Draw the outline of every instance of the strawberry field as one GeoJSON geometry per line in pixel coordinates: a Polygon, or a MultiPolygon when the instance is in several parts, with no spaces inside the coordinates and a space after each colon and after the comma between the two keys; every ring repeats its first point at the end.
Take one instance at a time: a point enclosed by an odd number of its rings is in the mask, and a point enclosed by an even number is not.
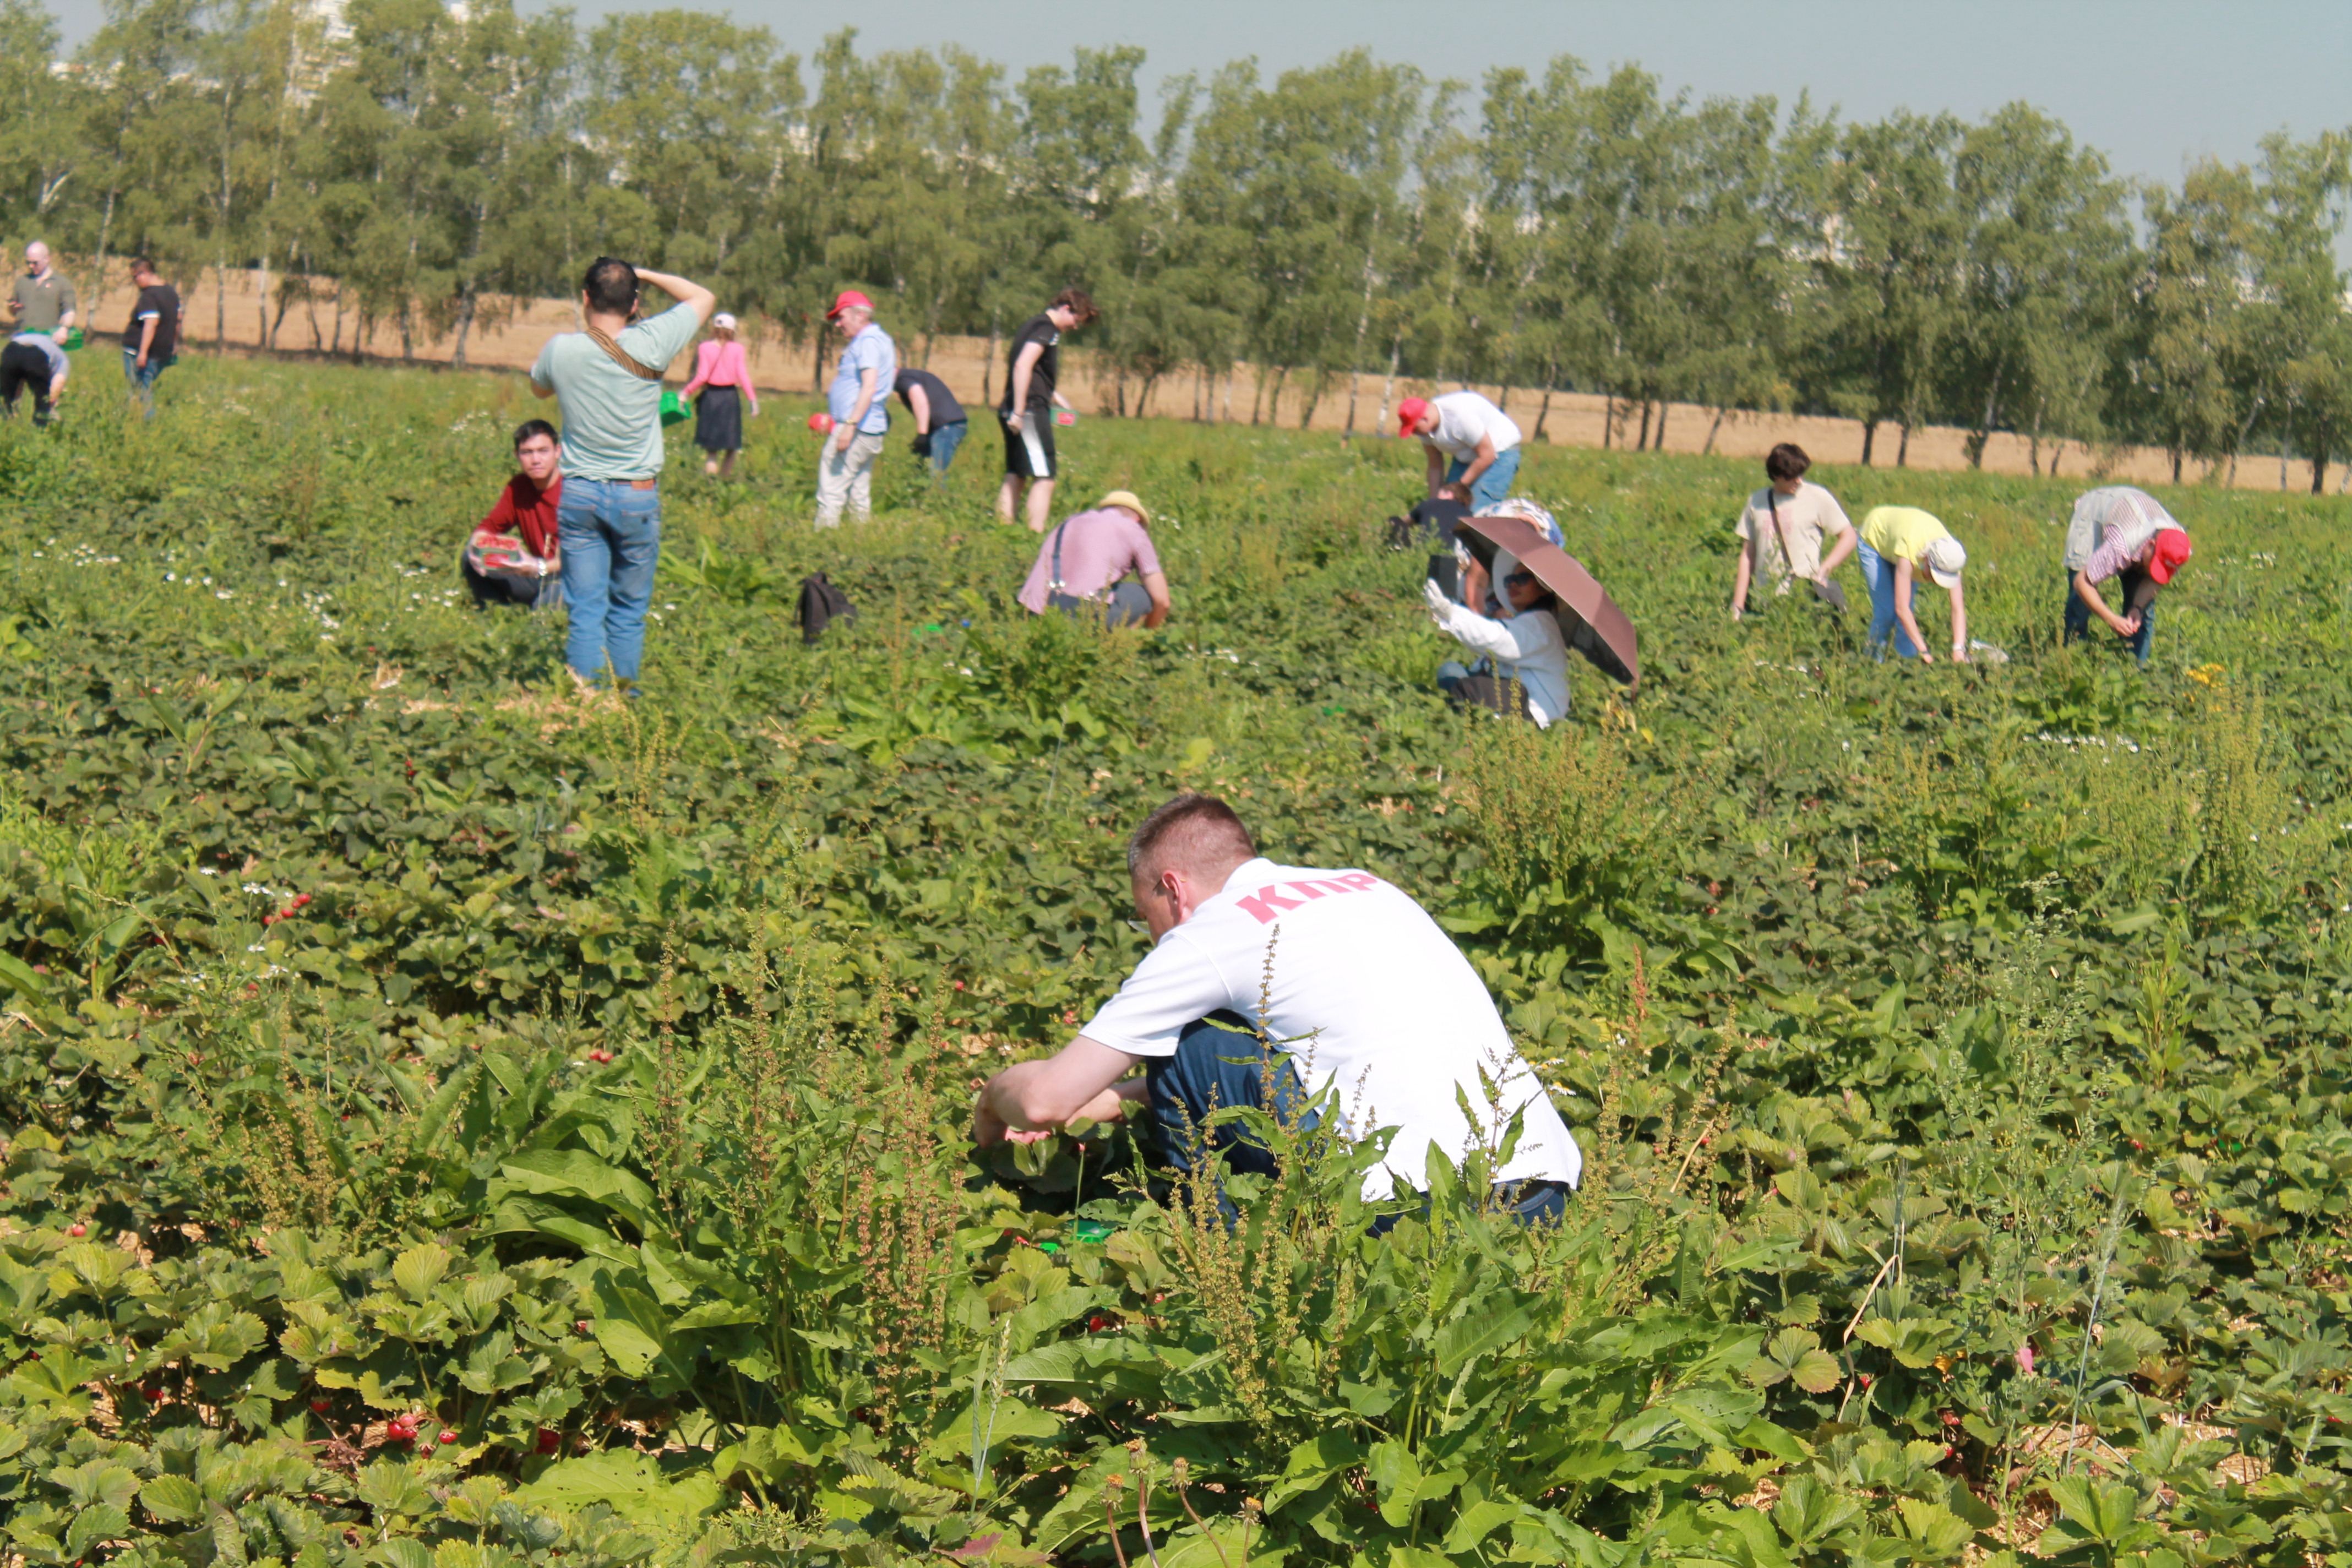
{"type": "Polygon", "coordinates": [[[660,1563],[1706,1563],[2352,1564],[2352,502],[2205,489],[2165,495],[2197,538],[2143,674],[2113,641],[2058,648],[2062,523],[2085,480],[1814,470],[1847,506],[1926,505],[1969,545],[1970,623],[2009,662],[1906,669],[1860,658],[1855,629],[1791,598],[1735,626],[1725,613],[1744,464],[1538,447],[1521,477],[1642,630],[1644,688],[1629,704],[1580,668],[1573,721],[1550,732],[1462,718],[1425,689],[1446,650],[1418,605],[1422,557],[1381,544],[1420,480],[1417,451],[1294,431],[1089,419],[1068,434],[1067,502],[1120,485],[1148,500],[1176,603],[1164,632],[1109,637],[1010,605],[1035,541],[992,522],[992,438],[937,485],[894,450],[868,529],[811,532],[813,447],[789,399],[752,427],[748,480],[715,487],[674,447],[643,701],[580,700],[561,676],[560,618],[471,609],[454,557],[503,479],[521,378],[191,363],[144,426],[89,389],[58,431],[0,430],[0,1520],[21,1562],[439,1565],[660,1563]],[[1498,1222],[1473,1167],[1375,1238],[1350,1151],[1295,1135],[1279,1181],[1237,1178],[1238,1226],[1169,1198],[1122,1130],[972,1155],[971,1089],[1006,1058],[1055,1047],[1139,957],[1121,855],[1131,825],[1180,788],[1224,794],[1281,858],[1376,871],[1437,911],[1474,959],[1587,1151],[1587,1182],[1557,1232],[1498,1222]],[[801,577],[825,569],[859,614],[804,649],[792,612],[801,577]]]}

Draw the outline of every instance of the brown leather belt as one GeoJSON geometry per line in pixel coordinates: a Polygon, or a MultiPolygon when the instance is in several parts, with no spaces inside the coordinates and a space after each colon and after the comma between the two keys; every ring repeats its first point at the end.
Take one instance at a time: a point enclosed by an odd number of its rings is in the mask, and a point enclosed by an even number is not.
{"type": "Polygon", "coordinates": [[[657,479],[643,479],[625,481],[616,481],[635,489],[656,489],[659,484],[657,479]]]}

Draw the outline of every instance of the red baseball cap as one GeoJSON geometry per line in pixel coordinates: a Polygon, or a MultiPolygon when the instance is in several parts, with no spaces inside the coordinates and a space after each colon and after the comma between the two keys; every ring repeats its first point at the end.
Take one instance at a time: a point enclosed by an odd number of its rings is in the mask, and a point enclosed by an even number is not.
{"type": "Polygon", "coordinates": [[[853,289],[842,291],[825,316],[828,321],[836,319],[846,310],[854,307],[873,308],[871,300],[863,293],[853,289]]]}
{"type": "Polygon", "coordinates": [[[2190,558],[2192,552],[2191,542],[2188,534],[2180,529],[2167,529],[2156,533],[2147,563],[2149,578],[2158,585],[2168,584],[2181,565],[2190,558]]]}
{"type": "Polygon", "coordinates": [[[1399,404],[1397,412],[1400,422],[1400,437],[1415,434],[1414,427],[1420,418],[1427,412],[1429,405],[1427,400],[1420,397],[1410,397],[1399,404]]]}

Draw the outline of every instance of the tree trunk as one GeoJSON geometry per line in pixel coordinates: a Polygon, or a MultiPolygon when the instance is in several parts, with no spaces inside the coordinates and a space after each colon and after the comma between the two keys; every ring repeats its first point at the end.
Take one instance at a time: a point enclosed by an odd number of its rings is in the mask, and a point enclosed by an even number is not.
{"type": "Polygon", "coordinates": [[[2310,493],[2315,496],[2324,494],[2325,477],[2328,459],[2325,446],[2315,449],[2312,461],[2313,478],[2310,493]]]}
{"type": "Polygon", "coordinates": [[[467,338],[476,310],[476,301],[473,289],[469,283],[462,296],[455,325],[455,342],[450,362],[452,367],[464,368],[467,363],[466,353],[467,338]]]}
{"type": "Polygon", "coordinates": [[[1659,403],[1655,434],[1652,450],[1664,453],[1667,421],[1670,404],[1663,400],[1659,403]]]}
{"type": "Polygon", "coordinates": [[[1222,423],[1231,423],[1233,419],[1233,385],[1235,374],[1234,368],[1229,363],[1224,380],[1222,423]]]}
{"type": "Polygon", "coordinates": [[[992,402],[992,374],[1000,331],[1000,321],[997,313],[992,312],[988,340],[983,359],[983,387],[982,402],[985,405],[992,402]]]}
{"type": "Polygon", "coordinates": [[[2181,483],[2181,474],[2183,459],[2183,451],[2177,447],[2171,453],[2171,483],[2177,487],[2181,483]]]}
{"type": "Polygon", "coordinates": [[[1612,449],[1616,418],[1616,406],[1613,392],[1604,393],[1603,437],[1602,447],[1604,451],[1612,449]]]}
{"type": "Polygon", "coordinates": [[[1641,423],[1633,450],[1638,453],[1646,450],[1648,447],[1652,415],[1652,404],[1645,397],[1641,403],[1641,423]]]}
{"type": "Polygon", "coordinates": [[[1383,386],[1375,433],[1385,433],[1389,426],[1395,386],[1401,365],[1402,328],[1392,339],[1391,353],[1383,386]]]}
{"type": "Polygon", "coordinates": [[[1549,404],[1552,398],[1551,374],[1548,372],[1532,438],[1536,440],[1548,440],[1546,430],[1549,404]]]}
{"type": "Polygon", "coordinates": [[[1861,465],[1866,468],[1872,466],[1875,432],[1878,423],[1875,419],[1867,419],[1864,422],[1864,440],[1860,461],[1861,465]]]}
{"type": "Polygon", "coordinates": [[[1702,451],[1702,456],[1711,455],[1714,451],[1718,433],[1725,418],[1727,405],[1718,405],[1702,451]]]}
{"type": "Polygon", "coordinates": [[[1912,426],[1907,417],[1899,426],[1900,435],[1895,467],[1899,469],[1907,467],[1907,447],[1912,426]]]}

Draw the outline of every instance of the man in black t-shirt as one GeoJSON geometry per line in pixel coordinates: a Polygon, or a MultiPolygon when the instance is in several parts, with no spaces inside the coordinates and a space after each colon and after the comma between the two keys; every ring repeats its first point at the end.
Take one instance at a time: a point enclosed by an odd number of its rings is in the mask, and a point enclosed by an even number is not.
{"type": "Polygon", "coordinates": [[[142,403],[145,417],[152,419],[154,411],[152,389],[155,379],[175,360],[184,311],[177,292],[157,274],[149,258],[141,257],[132,260],[132,281],[141,289],[123,337],[124,369],[128,384],[142,403]]]}
{"type": "Polygon", "coordinates": [[[899,395],[913,417],[916,429],[910,450],[919,458],[928,458],[936,476],[946,473],[968,429],[968,419],[962,405],[942,381],[929,370],[900,368],[896,374],[893,390],[899,395]]]}
{"type": "Polygon", "coordinates": [[[1045,312],[1024,324],[1011,341],[1007,384],[999,410],[1006,436],[1005,472],[997,510],[1002,521],[1013,521],[1017,500],[1027,490],[1027,521],[1032,531],[1043,533],[1047,524],[1057,467],[1053,435],[1055,409],[1070,407],[1056,387],[1060,334],[1096,320],[1098,310],[1086,291],[1071,287],[1055,295],[1045,312]]]}

